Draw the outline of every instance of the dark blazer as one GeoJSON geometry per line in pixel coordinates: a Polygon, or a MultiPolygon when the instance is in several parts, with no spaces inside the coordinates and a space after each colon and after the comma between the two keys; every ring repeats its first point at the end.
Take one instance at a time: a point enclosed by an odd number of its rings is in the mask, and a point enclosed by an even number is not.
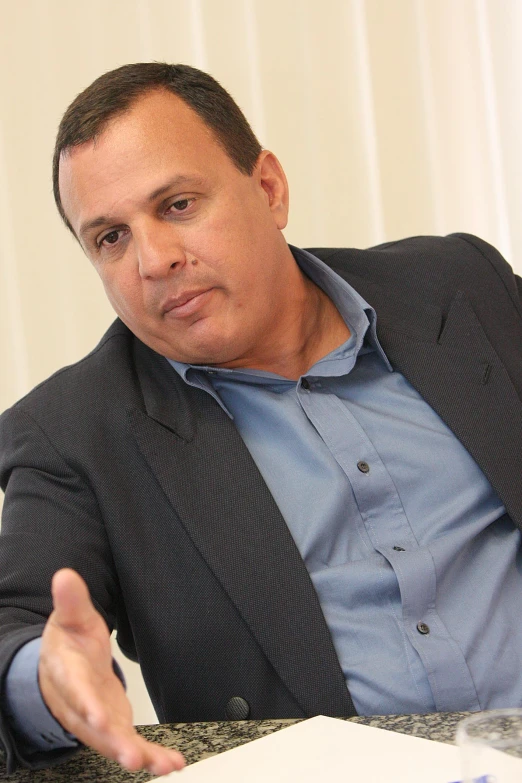
{"type": "MultiPolygon", "coordinates": [[[[86,579],[94,601],[127,655],[139,661],[160,722],[222,720],[230,714],[230,698],[240,696],[248,703],[252,719],[354,714],[354,709],[313,585],[282,517],[233,423],[207,393],[186,386],[166,360],[138,341],[118,319],[89,356],[41,384],[0,418],[0,477],[6,492],[0,551],[0,678],[20,645],[40,633],[51,606],[49,587],[52,574],[64,565],[74,568],[86,579]]],[[[441,416],[474,457],[502,499],[513,522],[522,527],[522,283],[495,250],[477,238],[459,235],[446,238],[415,238],[367,250],[312,250],[359,291],[378,312],[378,336],[389,358],[441,416]]],[[[0,735],[11,759],[36,765],[42,760],[23,758],[3,720],[0,735]]]]}

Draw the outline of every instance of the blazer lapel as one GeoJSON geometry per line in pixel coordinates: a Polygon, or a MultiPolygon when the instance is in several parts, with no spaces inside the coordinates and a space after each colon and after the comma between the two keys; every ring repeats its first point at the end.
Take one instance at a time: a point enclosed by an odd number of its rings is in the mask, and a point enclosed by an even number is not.
{"type": "Polygon", "coordinates": [[[235,605],[265,654],[306,714],[350,715],[355,713],[329,632],[310,578],[288,529],[256,466],[231,420],[207,393],[185,386],[167,362],[139,343],[136,350],[136,363],[142,388],[146,413],[136,409],[129,411],[130,423],[139,447],[167,497],[195,545],[235,605]]]}
{"type": "Polygon", "coordinates": [[[449,426],[477,462],[501,498],[514,523],[522,527],[522,405],[505,368],[491,344],[465,295],[460,292],[456,295],[444,321],[438,308],[418,302],[404,301],[399,294],[360,282],[360,287],[355,286],[376,309],[379,339],[393,366],[401,372],[449,426]]]}

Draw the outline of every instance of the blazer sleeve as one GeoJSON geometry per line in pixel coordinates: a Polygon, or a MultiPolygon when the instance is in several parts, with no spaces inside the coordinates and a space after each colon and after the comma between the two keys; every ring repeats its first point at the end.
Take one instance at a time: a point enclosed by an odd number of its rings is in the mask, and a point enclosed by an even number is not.
{"type": "MultiPolygon", "coordinates": [[[[52,608],[50,585],[53,574],[62,567],[69,567],[78,571],[88,584],[94,604],[112,631],[115,614],[115,597],[118,593],[114,566],[108,540],[95,497],[86,480],[63,459],[39,425],[18,405],[0,416],[0,484],[5,493],[0,538],[0,696],[8,668],[16,652],[28,641],[40,635],[52,608]]],[[[10,727],[5,711],[5,699],[0,700],[0,740],[6,754],[7,772],[11,772],[19,765],[33,769],[48,766],[69,756],[70,752],[44,752],[28,755],[10,727]]]]}

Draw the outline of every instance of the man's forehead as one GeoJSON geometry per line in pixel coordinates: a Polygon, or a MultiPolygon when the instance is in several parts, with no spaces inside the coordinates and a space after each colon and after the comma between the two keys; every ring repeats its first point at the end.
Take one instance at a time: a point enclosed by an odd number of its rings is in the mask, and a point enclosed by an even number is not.
{"type": "Polygon", "coordinates": [[[159,141],[163,144],[185,142],[219,144],[214,133],[191,107],[176,95],[161,88],[149,91],[138,97],[123,111],[116,114],[105,123],[93,138],[85,142],[63,150],[60,160],[60,170],[68,158],[74,159],[86,151],[94,153],[109,145],[116,144],[118,152],[125,152],[126,146],[130,147],[129,154],[134,154],[133,144],[144,147],[150,146],[159,141]]]}
{"type": "Polygon", "coordinates": [[[77,231],[80,222],[91,221],[99,216],[92,216],[92,201],[96,201],[96,195],[124,180],[131,185],[137,196],[147,200],[158,196],[158,192],[177,180],[179,185],[190,180],[200,184],[207,176],[207,169],[216,163],[217,157],[228,157],[213,134],[193,110],[175,95],[162,90],[143,96],[126,112],[115,117],[95,139],[65,150],[60,160],[59,181],[63,205],[69,219],[74,218],[77,231]],[[85,206],[88,214],[78,215],[84,211],[85,206]]]}

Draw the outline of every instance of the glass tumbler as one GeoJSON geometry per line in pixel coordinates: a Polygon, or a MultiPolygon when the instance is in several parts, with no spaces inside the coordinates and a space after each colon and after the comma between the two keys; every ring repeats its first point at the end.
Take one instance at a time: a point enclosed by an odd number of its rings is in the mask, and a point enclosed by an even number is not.
{"type": "Polygon", "coordinates": [[[462,770],[462,779],[464,783],[522,783],[522,709],[508,709],[481,712],[461,721],[457,728],[456,740],[460,750],[462,770]]]}

